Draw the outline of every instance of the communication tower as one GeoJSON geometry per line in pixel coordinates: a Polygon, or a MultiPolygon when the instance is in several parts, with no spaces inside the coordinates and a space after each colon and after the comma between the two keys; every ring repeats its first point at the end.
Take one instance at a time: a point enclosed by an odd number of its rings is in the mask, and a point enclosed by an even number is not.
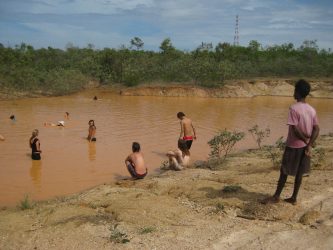
{"type": "Polygon", "coordinates": [[[239,44],[239,17],[240,16],[236,15],[236,21],[235,30],[234,41],[233,45],[236,46],[240,45],[239,44]]]}

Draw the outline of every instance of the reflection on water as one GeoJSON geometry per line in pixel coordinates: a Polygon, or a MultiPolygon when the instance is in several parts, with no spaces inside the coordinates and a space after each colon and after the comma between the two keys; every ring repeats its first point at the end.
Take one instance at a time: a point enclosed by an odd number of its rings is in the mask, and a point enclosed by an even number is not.
{"type": "Polygon", "coordinates": [[[32,182],[36,190],[39,192],[41,191],[41,185],[42,167],[42,161],[40,160],[32,160],[31,163],[30,174],[32,182]]]}
{"type": "Polygon", "coordinates": [[[89,160],[92,161],[96,160],[96,143],[94,142],[87,142],[88,146],[88,152],[89,160]]]}
{"type": "MultiPolygon", "coordinates": [[[[210,150],[207,143],[220,129],[239,130],[246,132],[246,138],[236,145],[237,149],[256,147],[256,143],[247,131],[256,124],[263,128],[270,127],[271,135],[264,143],[272,143],[281,136],[287,136],[287,128],[286,124],[288,108],[294,101],[292,97],[271,97],[216,99],[195,98],[135,97],[113,95],[102,91],[98,92],[94,90],[72,96],[1,101],[0,110],[0,133],[7,139],[0,142],[0,205],[13,205],[27,193],[33,199],[42,199],[76,192],[98,184],[110,182],[117,176],[122,178],[129,175],[124,165],[124,159],[131,151],[132,141],[139,141],[150,173],[154,173],[166,158],[165,153],[176,148],[180,129],[179,122],[176,116],[177,112],[182,111],[192,119],[197,132],[197,140],[193,142],[191,150],[191,161],[206,160],[210,150]],[[39,136],[42,152],[42,161],[32,161],[30,157],[31,150],[28,144],[31,132],[35,128],[39,129],[39,136]],[[94,119],[97,126],[97,142],[87,143],[87,124],[90,119],[94,119]],[[64,128],[42,126],[45,121],[53,121],[64,120],[64,112],[69,112],[71,118],[66,120],[64,128]],[[16,120],[14,125],[9,118],[10,114],[15,114],[16,120]],[[98,101],[92,100],[95,95],[99,97],[98,101]]],[[[317,110],[322,133],[330,132],[333,116],[331,109],[333,100],[321,99],[313,99],[309,101],[317,110]]]]}

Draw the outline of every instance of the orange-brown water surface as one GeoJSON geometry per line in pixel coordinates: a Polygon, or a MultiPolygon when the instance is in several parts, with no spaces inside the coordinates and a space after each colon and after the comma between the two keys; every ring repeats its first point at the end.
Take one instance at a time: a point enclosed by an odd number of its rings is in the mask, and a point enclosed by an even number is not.
{"type": "MultiPolygon", "coordinates": [[[[257,123],[261,128],[270,127],[271,135],[264,143],[272,143],[281,136],[286,136],[287,130],[286,123],[288,108],[294,101],[292,97],[267,97],[216,99],[173,97],[147,97],[121,96],[102,91],[89,91],[65,97],[55,97],[0,101],[0,133],[7,139],[0,142],[0,205],[15,205],[27,194],[31,199],[38,200],[76,192],[86,189],[92,186],[129,176],[125,168],[124,159],[131,151],[131,145],[134,140],[140,142],[151,175],[157,171],[162,161],[166,160],[165,154],[169,149],[176,149],[180,128],[176,115],[178,111],[182,111],[192,119],[197,131],[198,138],[193,144],[191,151],[193,161],[207,159],[209,152],[207,141],[213,137],[218,130],[226,128],[230,130],[241,130],[245,132],[257,123]],[[39,129],[42,153],[42,161],[32,161],[30,157],[31,150],[28,144],[31,133],[34,128],[39,129]],[[90,143],[85,139],[88,132],[88,123],[89,119],[94,119],[97,129],[97,143],[90,143]],[[51,122],[55,123],[60,120],[66,120],[64,128],[58,127],[45,127],[43,122],[51,122]],[[10,114],[15,114],[16,119],[15,123],[9,119],[10,114]],[[69,120],[64,119],[65,111],[70,113],[69,120]],[[92,99],[95,95],[99,98],[96,102],[92,99]]],[[[321,128],[321,134],[331,132],[331,125],[333,121],[333,99],[313,99],[308,100],[317,110],[321,128]]],[[[237,149],[253,148],[257,146],[248,132],[245,139],[236,145],[237,149]]]]}

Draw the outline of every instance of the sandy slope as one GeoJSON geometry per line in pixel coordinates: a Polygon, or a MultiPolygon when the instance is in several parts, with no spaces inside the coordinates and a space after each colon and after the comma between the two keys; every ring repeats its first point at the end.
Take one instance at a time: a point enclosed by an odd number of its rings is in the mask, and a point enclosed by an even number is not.
{"type": "MultiPolygon", "coordinates": [[[[193,168],[178,172],[168,171],[141,181],[123,180],[116,183],[99,186],[76,195],[35,203],[32,209],[5,208],[0,211],[0,249],[333,249],[333,164],[332,160],[333,150],[333,136],[322,136],[318,144],[325,149],[326,159],[321,166],[312,171],[310,177],[304,178],[298,205],[294,206],[283,202],[273,205],[261,205],[259,200],[274,192],[279,173],[272,165],[265,151],[252,150],[231,156],[227,162],[217,170],[211,170],[207,168],[193,168]]],[[[282,195],[287,198],[292,191],[293,178],[290,178],[282,195]]]]}

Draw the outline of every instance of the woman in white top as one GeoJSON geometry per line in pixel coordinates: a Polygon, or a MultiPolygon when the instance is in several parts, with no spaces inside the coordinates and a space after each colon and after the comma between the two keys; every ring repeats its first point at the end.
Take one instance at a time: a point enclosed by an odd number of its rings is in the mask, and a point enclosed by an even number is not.
{"type": "Polygon", "coordinates": [[[168,151],[166,155],[169,157],[169,168],[175,170],[181,170],[185,167],[189,166],[190,160],[190,153],[187,147],[186,142],[185,140],[179,139],[178,142],[178,149],[177,149],[173,151],[168,151]]]}

